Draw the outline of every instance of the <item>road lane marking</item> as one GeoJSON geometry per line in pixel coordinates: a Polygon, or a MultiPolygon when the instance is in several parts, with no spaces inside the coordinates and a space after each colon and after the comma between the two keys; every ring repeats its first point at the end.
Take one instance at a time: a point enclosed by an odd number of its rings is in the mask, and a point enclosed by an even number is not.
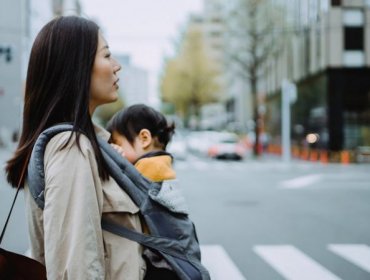
{"type": "Polygon", "coordinates": [[[331,272],[293,246],[289,245],[274,245],[272,246],[254,246],[253,250],[263,259],[284,277],[290,280],[339,280],[339,278],[331,272]]]}
{"type": "Polygon", "coordinates": [[[210,274],[212,280],[223,280],[227,279],[240,280],[247,280],[241,273],[222,246],[216,245],[202,245],[201,248],[202,260],[202,264],[209,270],[210,274]]]}
{"type": "Polygon", "coordinates": [[[280,182],[279,187],[279,188],[288,189],[296,189],[306,187],[311,185],[321,180],[322,176],[321,174],[312,174],[308,175],[302,176],[292,179],[283,181],[280,182]]]}
{"type": "Polygon", "coordinates": [[[361,268],[368,272],[370,272],[370,247],[364,244],[329,244],[328,247],[329,250],[361,268]]]}

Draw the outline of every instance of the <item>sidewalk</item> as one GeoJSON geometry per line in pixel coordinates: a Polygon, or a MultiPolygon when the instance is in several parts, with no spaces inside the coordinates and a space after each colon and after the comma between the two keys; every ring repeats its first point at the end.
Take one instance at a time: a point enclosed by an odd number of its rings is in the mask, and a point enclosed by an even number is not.
{"type": "MultiPolygon", "coordinates": [[[[341,165],[346,166],[350,165],[355,166],[370,166],[370,163],[360,163],[352,162],[348,163],[334,162],[322,162],[319,160],[306,160],[292,156],[290,162],[291,163],[304,163],[316,165],[330,165],[337,166],[341,165]]],[[[279,161],[283,163],[282,156],[280,155],[268,153],[264,153],[261,157],[260,159],[255,159],[258,161],[274,161],[278,162],[279,161]]]]}

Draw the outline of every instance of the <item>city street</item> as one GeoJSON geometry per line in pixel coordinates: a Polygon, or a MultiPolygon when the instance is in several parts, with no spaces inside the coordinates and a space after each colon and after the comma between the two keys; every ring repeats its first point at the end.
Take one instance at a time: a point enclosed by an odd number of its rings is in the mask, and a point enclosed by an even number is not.
{"type": "MultiPolygon", "coordinates": [[[[191,217],[196,225],[199,238],[202,246],[203,262],[209,268],[213,280],[237,280],[241,279],[268,280],[290,279],[297,280],[331,280],[338,279],[361,280],[370,279],[370,180],[369,165],[343,165],[335,164],[324,165],[317,163],[294,161],[290,164],[281,164],[278,158],[267,157],[257,161],[247,159],[241,162],[229,161],[219,161],[191,156],[185,160],[176,162],[175,167],[189,205],[191,217]]],[[[18,201],[10,226],[5,238],[4,247],[23,253],[27,250],[26,228],[24,219],[23,196],[18,201]]],[[[3,224],[12,196],[12,190],[6,186],[2,170],[0,193],[1,197],[0,220],[3,224]]],[[[1,163],[8,157],[9,152],[0,149],[1,163]]]]}
{"type": "Polygon", "coordinates": [[[204,246],[205,262],[212,268],[214,279],[245,279],[266,280],[295,279],[299,280],[310,279],[318,280],[325,279],[370,279],[370,180],[369,165],[327,165],[299,161],[286,166],[271,158],[258,161],[235,162],[192,160],[177,163],[178,176],[181,181],[189,203],[192,217],[196,223],[200,240],[203,245],[217,245],[217,247],[204,246]],[[226,267],[230,260],[236,265],[237,270],[231,266],[229,271],[226,267]],[[227,277],[231,270],[235,273],[233,277],[227,277]],[[218,253],[219,259],[212,259],[218,253]]]}
{"type": "MultiPolygon", "coordinates": [[[[3,0],[0,20],[0,231],[4,225],[16,191],[6,181],[4,167],[15,148],[15,142],[31,144],[41,130],[57,123],[73,123],[74,130],[84,132],[97,149],[91,121],[112,131],[110,141],[122,147],[122,154],[149,178],[173,178],[173,172],[165,170],[158,161],[169,163],[169,158],[146,159],[164,150],[172,155],[178,183],[184,194],[199,240],[203,264],[210,272],[212,280],[370,280],[370,0],[257,0],[117,1],[81,0],[49,0],[43,1],[3,0]],[[252,157],[254,152],[265,153],[259,158],[252,157]]],[[[30,256],[30,244],[23,191],[20,191],[1,248],[30,256]]],[[[81,220],[73,209],[82,209],[88,198],[65,191],[66,181],[80,171],[79,157],[65,162],[65,155],[56,154],[52,173],[62,174],[62,192],[56,192],[57,199],[74,218],[73,222],[81,220]]],[[[133,222],[138,215],[108,181],[102,197],[104,211],[129,211],[133,222]]],[[[104,275],[124,275],[116,278],[126,278],[138,264],[133,257],[122,256],[120,263],[134,263],[117,270],[114,262],[105,265],[104,275]]],[[[105,240],[105,258],[115,260],[115,251],[123,251],[105,240]]],[[[104,160],[98,155],[98,171],[93,163],[88,170],[95,174],[104,174],[104,160]]],[[[74,185],[86,191],[90,185],[80,176],[74,185]]],[[[158,198],[185,200],[168,189],[171,195],[158,198]]],[[[63,222],[63,233],[69,234],[69,229],[63,222]]],[[[56,205],[48,192],[47,202],[56,205]]],[[[86,239],[84,250],[93,243],[86,239]]],[[[58,231],[60,223],[49,226],[58,231]]],[[[73,238],[82,244],[78,233],[73,238]]],[[[53,215],[52,222],[61,220],[53,215]]],[[[121,217],[122,223],[131,222],[121,217]]],[[[50,255],[53,250],[46,246],[50,255]]]]}

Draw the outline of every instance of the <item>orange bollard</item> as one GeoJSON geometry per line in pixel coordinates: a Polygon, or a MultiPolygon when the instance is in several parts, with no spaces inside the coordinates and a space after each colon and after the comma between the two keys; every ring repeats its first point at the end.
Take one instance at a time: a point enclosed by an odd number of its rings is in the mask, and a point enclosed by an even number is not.
{"type": "Polygon", "coordinates": [[[310,155],[310,161],[318,161],[318,154],[316,150],[311,150],[310,155]]]}
{"type": "Polygon", "coordinates": [[[299,148],[297,147],[293,147],[292,150],[292,154],[295,158],[299,157],[299,148]]]}
{"type": "Polygon", "coordinates": [[[326,164],[329,162],[328,157],[328,152],[325,150],[321,150],[320,155],[320,159],[321,163],[326,164]]]}
{"type": "Polygon", "coordinates": [[[308,149],[304,148],[303,148],[301,152],[301,157],[300,155],[301,159],[306,160],[308,160],[309,152],[308,154],[308,149]]]}
{"type": "Polygon", "coordinates": [[[341,163],[345,165],[349,164],[350,162],[350,155],[349,151],[342,151],[341,154],[341,163]]]}

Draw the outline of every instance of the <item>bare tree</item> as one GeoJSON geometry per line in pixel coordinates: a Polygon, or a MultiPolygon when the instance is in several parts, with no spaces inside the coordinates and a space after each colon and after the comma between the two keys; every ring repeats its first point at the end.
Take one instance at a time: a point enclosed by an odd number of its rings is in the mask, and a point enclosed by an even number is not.
{"type": "MultiPolygon", "coordinates": [[[[248,82],[252,99],[253,117],[255,133],[254,153],[257,157],[260,153],[260,141],[261,121],[259,111],[260,106],[258,97],[259,89],[259,84],[261,77],[264,73],[263,68],[267,60],[280,48],[279,29],[277,26],[281,26],[283,20],[282,13],[277,7],[273,7],[270,0],[238,0],[236,7],[229,16],[233,18],[228,21],[233,23],[228,25],[228,35],[232,41],[237,42],[236,46],[227,49],[226,54],[230,63],[236,65],[240,77],[248,82]]],[[[245,94],[250,94],[246,90],[245,94]]]]}

